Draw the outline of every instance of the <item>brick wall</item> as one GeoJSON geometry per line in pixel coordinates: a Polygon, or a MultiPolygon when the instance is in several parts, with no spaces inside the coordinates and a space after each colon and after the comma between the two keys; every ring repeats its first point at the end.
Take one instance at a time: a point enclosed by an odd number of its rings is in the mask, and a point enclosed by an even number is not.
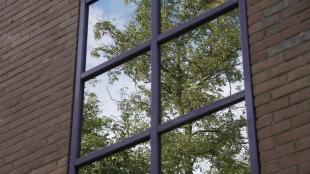
{"type": "Polygon", "coordinates": [[[74,71],[75,67],[78,14],[78,9],[79,1],[75,0],[0,0],[0,174],[16,174],[27,173],[39,174],[48,173],[54,174],[63,173],[67,173],[69,148],[70,142],[70,131],[73,90],[74,71]]]}
{"type": "Polygon", "coordinates": [[[262,173],[290,174],[299,173],[310,174],[310,66],[310,0],[248,0],[248,12],[251,58],[256,111],[260,156],[262,173]]]}

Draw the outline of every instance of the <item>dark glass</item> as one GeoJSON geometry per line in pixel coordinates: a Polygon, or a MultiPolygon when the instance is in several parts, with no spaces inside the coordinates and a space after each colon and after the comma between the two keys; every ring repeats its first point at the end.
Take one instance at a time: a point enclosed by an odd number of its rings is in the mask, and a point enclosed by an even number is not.
{"type": "Polygon", "coordinates": [[[243,102],[213,114],[205,116],[203,119],[193,122],[167,133],[163,134],[161,138],[162,148],[162,173],[167,174],[184,174],[191,173],[195,174],[218,173],[227,173],[246,174],[250,173],[249,162],[249,151],[246,126],[247,122],[244,102],[243,102]]]}
{"type": "Polygon", "coordinates": [[[80,168],[78,173],[81,174],[149,174],[150,172],[150,144],[151,143],[147,142],[135,146],[129,149],[124,150],[113,155],[107,157],[101,160],[95,162],[89,165],[84,166],[80,168]]]}
{"type": "Polygon", "coordinates": [[[120,54],[150,38],[150,0],[137,0],[133,1],[129,0],[99,0],[89,6],[88,27],[87,47],[86,64],[86,70],[94,67],[120,54]]]}
{"type": "Polygon", "coordinates": [[[240,35],[240,27],[237,9],[187,33],[162,45],[161,48],[161,82],[162,122],[184,115],[204,105],[206,105],[244,89],[240,35]]]}
{"type": "Polygon", "coordinates": [[[161,28],[162,32],[164,32],[170,29],[175,27],[179,24],[187,21],[207,11],[220,5],[226,1],[224,0],[161,0],[161,28]]]}
{"type": "Polygon", "coordinates": [[[85,155],[89,152],[105,147],[130,137],[135,134],[143,131],[150,126],[150,58],[148,53],[146,53],[109,71],[86,82],[85,81],[83,114],[83,124],[81,138],[81,155],[85,155]]]}

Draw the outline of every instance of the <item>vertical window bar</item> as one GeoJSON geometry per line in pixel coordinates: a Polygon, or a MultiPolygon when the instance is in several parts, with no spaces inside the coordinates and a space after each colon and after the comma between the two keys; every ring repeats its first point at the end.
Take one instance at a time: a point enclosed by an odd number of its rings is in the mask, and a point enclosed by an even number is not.
{"type": "Polygon", "coordinates": [[[151,170],[151,174],[159,174],[161,169],[160,164],[160,140],[160,136],[158,132],[158,126],[160,123],[161,104],[160,103],[160,47],[157,41],[157,38],[160,33],[160,0],[152,0],[151,5],[151,115],[151,170]]]}
{"type": "Polygon", "coordinates": [[[73,113],[72,124],[71,140],[69,170],[69,174],[75,174],[77,173],[77,169],[75,165],[75,160],[79,157],[80,147],[80,140],[81,132],[80,132],[82,116],[81,117],[83,94],[83,86],[81,80],[81,75],[84,69],[85,59],[86,42],[87,42],[86,38],[87,32],[87,16],[86,18],[87,13],[86,4],[85,0],[80,0],[80,5],[79,26],[78,43],[77,56],[75,84],[74,99],[73,113]]]}
{"type": "Polygon", "coordinates": [[[247,18],[246,9],[246,0],[239,0],[239,12],[241,27],[241,40],[243,60],[244,75],[245,91],[245,98],[247,115],[248,125],[248,136],[249,140],[250,156],[251,174],[259,174],[260,172],[258,150],[256,132],[255,117],[252,88],[251,70],[250,57],[249,51],[248,30],[247,18]]]}

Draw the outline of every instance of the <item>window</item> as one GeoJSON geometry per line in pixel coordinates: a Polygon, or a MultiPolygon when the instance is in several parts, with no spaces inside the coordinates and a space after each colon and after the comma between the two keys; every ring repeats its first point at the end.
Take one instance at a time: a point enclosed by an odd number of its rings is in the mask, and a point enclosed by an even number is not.
{"type": "Polygon", "coordinates": [[[252,95],[245,6],[245,0],[212,1],[196,0],[87,0],[81,0],[80,11],[79,37],[72,132],[69,174],[86,173],[168,173],[250,173],[259,174],[259,169],[252,95]]]}

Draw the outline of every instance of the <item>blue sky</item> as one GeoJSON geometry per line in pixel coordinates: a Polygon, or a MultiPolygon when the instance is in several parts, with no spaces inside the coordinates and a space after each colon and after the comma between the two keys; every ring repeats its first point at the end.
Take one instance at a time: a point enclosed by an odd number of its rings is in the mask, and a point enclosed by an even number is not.
{"type": "Polygon", "coordinates": [[[108,60],[104,58],[104,55],[98,59],[92,58],[90,54],[91,50],[97,47],[101,44],[113,44],[113,39],[109,37],[105,37],[100,40],[101,41],[95,41],[93,31],[94,27],[93,26],[101,19],[109,20],[110,21],[115,25],[116,25],[118,29],[124,29],[128,22],[133,19],[135,10],[136,9],[136,5],[132,3],[130,3],[126,5],[123,0],[101,0],[89,6],[89,18],[87,44],[86,68],[86,70],[87,70],[108,60]]]}

